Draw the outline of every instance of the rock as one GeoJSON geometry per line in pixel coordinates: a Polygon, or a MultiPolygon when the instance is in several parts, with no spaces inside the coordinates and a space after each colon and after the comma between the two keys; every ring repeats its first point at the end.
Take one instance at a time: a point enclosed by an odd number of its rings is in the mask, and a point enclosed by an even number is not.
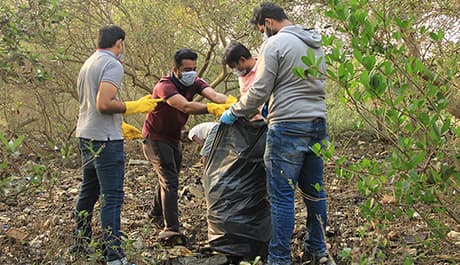
{"type": "Polygon", "coordinates": [[[460,233],[455,231],[450,231],[447,235],[448,238],[453,241],[455,245],[460,246],[460,233]]]}

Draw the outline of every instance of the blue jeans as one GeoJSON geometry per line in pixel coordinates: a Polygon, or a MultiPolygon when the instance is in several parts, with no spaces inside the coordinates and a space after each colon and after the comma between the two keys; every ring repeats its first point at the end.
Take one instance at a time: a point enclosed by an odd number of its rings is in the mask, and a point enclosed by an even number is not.
{"type": "Polygon", "coordinates": [[[93,141],[88,139],[80,138],[79,145],[82,160],[83,178],[77,203],[75,215],[77,225],[76,232],[77,243],[88,243],[91,239],[91,222],[94,206],[100,196],[100,217],[107,261],[119,259],[125,256],[121,247],[120,232],[120,222],[121,208],[124,198],[123,184],[124,180],[124,145],[123,140],[107,141],[93,141]]]}
{"type": "Polygon", "coordinates": [[[323,255],[327,252],[323,235],[327,222],[326,195],[323,185],[323,160],[312,152],[310,147],[327,139],[326,126],[324,119],[318,119],[311,122],[283,122],[270,125],[267,133],[266,148],[264,158],[266,168],[268,192],[271,204],[272,216],[272,236],[269,246],[268,262],[272,265],[280,265],[291,264],[290,251],[290,243],[295,221],[294,204],[294,197],[296,185],[300,188],[304,202],[308,209],[307,224],[307,236],[305,242],[305,251],[315,255],[323,255]]]}

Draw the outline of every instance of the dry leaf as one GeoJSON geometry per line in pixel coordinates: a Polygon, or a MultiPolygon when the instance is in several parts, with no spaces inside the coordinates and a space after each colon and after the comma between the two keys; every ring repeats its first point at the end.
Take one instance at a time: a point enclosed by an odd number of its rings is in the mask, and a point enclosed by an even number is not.
{"type": "Polygon", "coordinates": [[[394,204],[398,201],[397,200],[394,196],[387,194],[386,193],[380,201],[381,204],[394,204]]]}
{"type": "Polygon", "coordinates": [[[12,228],[6,232],[6,234],[7,236],[14,239],[23,241],[27,236],[27,234],[26,233],[16,229],[12,228]]]}

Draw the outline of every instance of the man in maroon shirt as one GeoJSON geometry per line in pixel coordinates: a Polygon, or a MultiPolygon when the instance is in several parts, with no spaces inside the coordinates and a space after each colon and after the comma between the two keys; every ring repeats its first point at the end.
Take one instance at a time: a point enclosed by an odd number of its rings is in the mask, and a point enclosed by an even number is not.
{"type": "Polygon", "coordinates": [[[160,98],[164,101],[159,103],[154,111],[147,114],[142,132],[145,139],[143,149],[145,157],[151,161],[159,177],[159,184],[156,190],[152,209],[149,215],[152,220],[164,223],[164,229],[160,234],[160,238],[179,233],[180,224],[178,218],[178,179],[182,158],[182,150],[180,144],[181,132],[190,114],[205,114],[209,113],[219,115],[237,99],[217,92],[196,74],[197,55],[192,49],[179,49],[175,54],[174,58],[175,64],[170,75],[161,78],[153,89],[152,98],[160,98]],[[193,101],[194,94],[199,94],[213,102],[207,104],[193,101]]]}

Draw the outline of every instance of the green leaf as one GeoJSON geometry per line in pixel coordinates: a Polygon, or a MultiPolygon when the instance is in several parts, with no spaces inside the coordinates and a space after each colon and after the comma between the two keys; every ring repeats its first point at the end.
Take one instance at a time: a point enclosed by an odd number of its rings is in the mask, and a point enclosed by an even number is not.
{"type": "Polygon", "coordinates": [[[426,126],[429,124],[430,120],[430,119],[427,113],[423,112],[422,112],[418,114],[418,117],[421,122],[426,126]]]}
{"type": "Polygon", "coordinates": [[[361,52],[359,50],[355,49],[354,49],[353,53],[355,58],[356,58],[358,62],[362,63],[362,57],[363,57],[361,52]]]}
{"type": "Polygon", "coordinates": [[[429,29],[425,26],[423,26],[421,27],[419,32],[422,34],[425,34],[428,30],[429,29]]]}
{"type": "Polygon", "coordinates": [[[310,67],[314,64],[314,60],[312,60],[307,56],[302,56],[301,59],[304,64],[309,67],[310,67]]]}
{"type": "Polygon", "coordinates": [[[362,72],[360,76],[360,83],[362,83],[365,87],[369,87],[369,72],[366,70],[362,72]]]}
{"type": "Polygon", "coordinates": [[[444,33],[441,28],[437,33],[433,32],[430,32],[429,35],[434,41],[440,41],[442,40],[444,36],[444,33]]]}
{"type": "Polygon", "coordinates": [[[3,144],[3,145],[7,147],[8,145],[8,141],[5,136],[4,136],[2,132],[0,132],[0,139],[3,144]]]}
{"type": "Polygon", "coordinates": [[[20,135],[18,138],[13,141],[13,146],[14,150],[23,143],[25,137],[24,135],[20,135]]]}
{"type": "Polygon", "coordinates": [[[402,29],[405,29],[406,28],[411,24],[410,21],[406,20],[402,20],[397,17],[394,17],[394,20],[397,25],[402,29]]]}
{"type": "Polygon", "coordinates": [[[346,64],[340,64],[338,70],[339,78],[342,82],[346,82],[348,79],[349,75],[348,70],[345,65],[346,64]]]}
{"type": "Polygon", "coordinates": [[[415,211],[413,209],[409,208],[407,208],[406,211],[406,216],[409,218],[413,218],[415,214],[415,211]]]}
{"type": "Polygon", "coordinates": [[[330,57],[333,61],[340,62],[340,51],[339,47],[335,47],[334,49],[333,47],[332,53],[331,51],[330,57]]]}
{"type": "Polygon", "coordinates": [[[338,255],[342,260],[350,260],[351,258],[352,249],[350,248],[345,248],[341,250],[338,255]]]}
{"type": "Polygon", "coordinates": [[[314,188],[318,193],[322,191],[322,185],[319,183],[315,183],[313,186],[314,188]]]}
{"type": "Polygon", "coordinates": [[[406,64],[406,68],[405,66],[406,72],[407,74],[411,75],[413,74],[413,70],[411,62],[407,63],[406,64]]]}
{"type": "Polygon", "coordinates": [[[362,63],[368,71],[372,71],[374,68],[376,61],[376,60],[375,56],[371,55],[369,56],[367,56],[363,57],[363,59],[362,63]]]}
{"type": "Polygon", "coordinates": [[[322,37],[322,42],[323,46],[328,46],[332,45],[335,39],[335,36],[333,35],[328,36],[324,35],[322,37]]]}
{"type": "Polygon", "coordinates": [[[397,31],[392,33],[392,37],[396,40],[401,40],[402,38],[402,36],[400,32],[397,31]]]}
{"type": "Polygon", "coordinates": [[[293,74],[298,77],[304,79],[306,78],[305,71],[303,68],[299,67],[294,67],[293,70],[293,74]]]}
{"type": "Polygon", "coordinates": [[[313,50],[314,49],[308,49],[307,52],[308,61],[312,63],[307,66],[311,66],[315,64],[316,60],[316,56],[313,50]]]}
{"type": "Polygon", "coordinates": [[[388,76],[389,75],[393,73],[393,68],[390,62],[388,61],[386,61],[384,62],[379,66],[384,69],[383,70],[384,74],[388,76]]]}
{"type": "Polygon", "coordinates": [[[448,118],[447,117],[445,121],[444,119],[444,123],[441,129],[441,135],[445,135],[449,130],[451,126],[451,120],[448,118]]]}
{"type": "Polygon", "coordinates": [[[420,59],[416,59],[415,69],[414,67],[414,69],[416,73],[422,73],[424,72],[424,68],[425,68],[423,63],[420,59]]]}
{"type": "Polygon", "coordinates": [[[329,69],[327,69],[327,73],[330,78],[333,79],[337,79],[337,75],[336,74],[333,70],[329,69]]]}
{"type": "Polygon", "coordinates": [[[316,156],[320,156],[322,147],[320,143],[317,143],[312,146],[310,148],[316,156]]]}

